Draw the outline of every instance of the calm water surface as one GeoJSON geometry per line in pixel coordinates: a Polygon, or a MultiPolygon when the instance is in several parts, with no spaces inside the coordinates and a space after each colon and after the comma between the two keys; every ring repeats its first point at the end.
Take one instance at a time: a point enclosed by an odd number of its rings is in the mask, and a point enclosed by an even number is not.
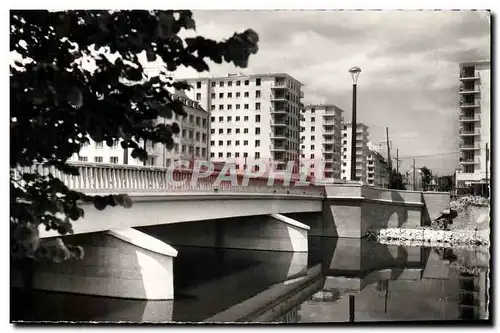
{"type": "Polygon", "coordinates": [[[309,254],[237,250],[223,250],[189,247],[176,247],[180,252],[174,263],[175,301],[149,302],[36,291],[24,292],[12,289],[11,320],[87,321],[208,322],[279,322],[292,323],[453,320],[479,320],[488,318],[489,291],[489,258],[487,253],[429,248],[390,246],[361,240],[310,237],[309,254]]]}

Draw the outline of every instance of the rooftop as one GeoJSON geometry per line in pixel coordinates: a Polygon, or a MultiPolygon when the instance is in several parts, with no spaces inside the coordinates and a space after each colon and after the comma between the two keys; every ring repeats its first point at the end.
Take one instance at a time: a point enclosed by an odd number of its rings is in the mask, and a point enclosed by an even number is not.
{"type": "Polygon", "coordinates": [[[240,72],[238,73],[229,73],[224,76],[205,76],[186,78],[180,78],[176,81],[182,81],[205,80],[219,80],[239,78],[246,78],[267,77],[278,77],[282,76],[286,77],[295,81],[302,86],[305,85],[299,81],[288,73],[281,72],[273,73],[253,73],[245,74],[240,72]]]}
{"type": "Polygon", "coordinates": [[[313,108],[317,108],[319,109],[327,107],[332,107],[336,109],[337,110],[341,110],[339,111],[343,112],[345,111],[336,105],[334,104],[308,104],[303,107],[306,109],[313,108]]]}

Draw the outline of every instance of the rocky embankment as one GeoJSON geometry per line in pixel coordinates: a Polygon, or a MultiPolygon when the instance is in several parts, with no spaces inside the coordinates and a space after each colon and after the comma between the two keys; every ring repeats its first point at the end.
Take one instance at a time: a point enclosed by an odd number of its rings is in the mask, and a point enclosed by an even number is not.
{"type": "Polygon", "coordinates": [[[382,243],[409,246],[429,246],[461,248],[476,248],[481,251],[488,249],[490,242],[490,227],[489,229],[490,218],[489,214],[490,208],[490,201],[486,198],[469,196],[457,199],[450,203],[451,213],[439,218],[428,227],[424,227],[416,229],[409,229],[395,228],[369,231],[368,237],[382,243]]]}

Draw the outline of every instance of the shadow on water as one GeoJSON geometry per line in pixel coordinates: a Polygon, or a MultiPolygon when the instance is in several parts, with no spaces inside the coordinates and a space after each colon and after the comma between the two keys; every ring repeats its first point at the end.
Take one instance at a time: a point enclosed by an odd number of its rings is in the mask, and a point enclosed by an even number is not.
{"type": "Polygon", "coordinates": [[[340,322],[424,320],[474,320],[488,317],[487,267],[477,272],[466,272],[455,269],[451,265],[465,255],[427,248],[394,246],[372,243],[363,239],[349,239],[322,237],[309,237],[309,253],[234,250],[190,247],[178,247],[179,254],[174,263],[175,301],[139,301],[39,291],[12,290],[11,316],[13,320],[90,321],[104,321],[161,322],[166,321],[187,322],[218,321],[227,322],[241,321],[280,322],[340,322]]]}

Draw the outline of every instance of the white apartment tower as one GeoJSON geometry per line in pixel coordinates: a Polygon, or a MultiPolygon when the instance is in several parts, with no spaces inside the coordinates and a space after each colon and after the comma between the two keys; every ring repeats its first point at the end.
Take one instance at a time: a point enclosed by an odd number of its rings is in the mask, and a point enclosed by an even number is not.
{"type": "Polygon", "coordinates": [[[489,159],[486,150],[488,146],[491,151],[490,130],[490,61],[478,61],[474,62],[461,63],[459,66],[459,91],[460,129],[459,133],[460,139],[460,145],[459,147],[461,154],[459,161],[459,170],[456,175],[456,187],[461,188],[476,183],[487,183],[487,178],[491,179],[490,172],[491,172],[489,159]]]}
{"type": "Polygon", "coordinates": [[[294,161],[298,167],[299,151],[300,106],[303,95],[301,82],[286,73],[256,74],[245,75],[240,73],[219,77],[181,79],[188,81],[193,88],[186,92],[190,98],[197,101],[210,112],[210,159],[219,162],[233,162],[239,167],[245,166],[248,159],[267,159],[276,163],[278,170],[285,170],[287,161],[294,161]]]}
{"type": "Polygon", "coordinates": [[[301,173],[307,172],[309,176],[314,176],[315,168],[316,163],[324,163],[324,176],[325,180],[332,179],[341,180],[341,146],[342,116],[343,110],[337,106],[332,104],[321,104],[319,105],[306,105],[301,111],[302,115],[301,120],[301,136],[300,141],[301,161],[301,173]]]}
{"type": "Polygon", "coordinates": [[[184,117],[173,114],[173,118],[169,119],[158,116],[156,123],[170,124],[175,121],[179,125],[181,132],[173,137],[175,144],[173,150],[168,150],[164,144],[157,143],[153,145],[152,142],[146,142],[146,149],[149,155],[149,159],[145,162],[132,158],[130,149],[126,152],[121,146],[119,142],[115,142],[112,147],[108,147],[105,142],[97,143],[91,140],[90,143],[82,148],[79,153],[74,155],[70,160],[84,162],[115,164],[142,165],[165,167],[169,166],[173,160],[179,160],[207,159],[209,152],[209,117],[207,112],[196,102],[191,100],[185,96],[183,92],[176,92],[172,95],[174,99],[180,99],[188,116],[184,117]]]}
{"type": "MultiPolygon", "coordinates": [[[[366,183],[367,181],[367,165],[369,152],[368,143],[368,126],[362,123],[357,123],[356,130],[356,167],[356,180],[366,183]]],[[[343,180],[351,180],[351,148],[352,126],[352,122],[345,122],[342,126],[342,156],[341,175],[343,180]]]]}
{"type": "Polygon", "coordinates": [[[386,160],[378,151],[369,145],[368,146],[369,150],[369,154],[367,160],[367,185],[382,188],[387,188],[389,179],[388,168],[386,160]]]}

